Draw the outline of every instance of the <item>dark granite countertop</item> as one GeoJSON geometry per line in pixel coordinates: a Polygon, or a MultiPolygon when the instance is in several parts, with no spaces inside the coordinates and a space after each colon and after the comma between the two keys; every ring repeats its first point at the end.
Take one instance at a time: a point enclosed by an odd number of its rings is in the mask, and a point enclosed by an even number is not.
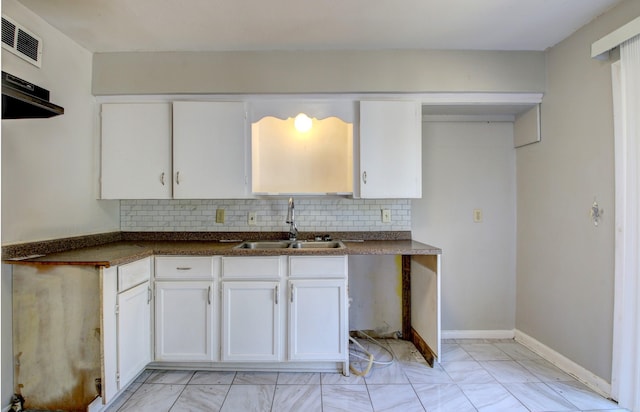
{"type": "Polygon", "coordinates": [[[117,236],[110,234],[105,242],[101,243],[91,237],[79,237],[59,240],[74,245],[67,251],[62,244],[50,244],[46,247],[35,243],[31,249],[25,244],[19,248],[3,248],[3,258],[6,263],[15,264],[48,265],[89,265],[106,267],[128,263],[151,255],[185,255],[204,256],[208,255],[229,256],[315,255],[430,255],[441,254],[441,249],[410,239],[410,232],[339,232],[330,235],[336,240],[342,240],[346,247],[338,249],[233,249],[244,240],[275,240],[284,238],[281,233],[248,232],[234,233],[213,232],[203,233],[192,232],[142,233],[130,233],[124,232],[117,236]],[[82,246],[84,238],[88,238],[86,246],[82,246]]]}

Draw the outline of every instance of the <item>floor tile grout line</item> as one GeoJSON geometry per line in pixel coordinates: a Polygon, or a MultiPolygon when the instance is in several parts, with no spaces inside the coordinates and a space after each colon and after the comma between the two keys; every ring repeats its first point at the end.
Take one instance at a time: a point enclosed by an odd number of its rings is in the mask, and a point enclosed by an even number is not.
{"type": "Polygon", "coordinates": [[[273,411],[274,404],[275,400],[275,396],[277,385],[277,383],[280,373],[279,371],[276,376],[276,380],[273,386],[273,391],[271,399],[271,404],[269,410],[269,411],[273,411]]]}
{"type": "MultiPolygon", "coordinates": [[[[141,385],[128,395],[120,407],[115,411],[113,412],[117,412],[120,411],[125,404],[139,391],[142,386],[146,381],[150,375],[146,377],[141,382],[137,382],[136,380],[130,383],[127,389],[129,388],[131,384],[136,383],[141,383],[139,384],[141,385]]],[[[144,371],[138,375],[138,377],[142,375],[146,372],[146,370],[144,371]]],[[[125,394],[127,392],[126,388],[125,390],[125,394]]]]}
{"type": "Polygon", "coordinates": [[[321,406],[320,410],[323,411],[324,411],[324,406],[323,391],[322,374],[321,372],[319,377],[320,379],[319,385],[320,387],[320,406],[321,406]]]}
{"type": "Polygon", "coordinates": [[[415,388],[413,383],[410,382],[411,387],[419,402],[422,407],[425,411],[426,412],[427,410],[426,406],[423,404],[422,400],[418,394],[415,388]]]}
{"type": "Polygon", "coordinates": [[[478,412],[478,408],[472,401],[469,397],[463,390],[460,385],[461,384],[456,383],[456,386],[460,392],[474,409],[478,412]]]}
{"type": "MultiPolygon", "coordinates": [[[[372,398],[371,399],[371,394],[369,389],[369,385],[366,382],[366,378],[365,381],[365,386],[369,400],[371,407],[372,411],[376,412],[375,411],[375,410],[372,398]]],[[[364,379],[364,376],[363,377],[364,379]]]]}
{"type": "MultiPolygon", "coordinates": [[[[547,383],[543,382],[531,382],[534,383],[540,383],[545,385],[546,386],[555,393],[559,395],[563,399],[568,402],[568,404],[575,408],[577,410],[581,410],[578,407],[563,396],[556,391],[551,387],[545,384],[547,383]]],[[[526,406],[522,400],[520,400],[516,394],[509,390],[509,388],[505,386],[505,388],[513,397],[517,399],[526,407],[526,406]]],[[[526,408],[530,410],[532,409],[528,408],[526,408]]]]}
{"type": "Polygon", "coordinates": [[[182,389],[174,401],[171,405],[168,410],[170,412],[178,401],[179,399],[182,394],[186,389],[188,385],[189,384],[184,384],[182,389]]]}
{"type": "Polygon", "coordinates": [[[223,408],[231,390],[231,388],[233,384],[233,380],[234,380],[237,373],[238,372],[234,372],[234,377],[229,385],[229,387],[226,392],[223,400],[221,404],[220,405],[220,411],[223,408]]]}

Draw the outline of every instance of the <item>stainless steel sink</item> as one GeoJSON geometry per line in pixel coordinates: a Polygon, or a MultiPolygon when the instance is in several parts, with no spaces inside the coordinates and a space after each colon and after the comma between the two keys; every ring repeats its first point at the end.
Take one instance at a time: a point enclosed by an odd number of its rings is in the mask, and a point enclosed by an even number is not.
{"type": "Polygon", "coordinates": [[[289,247],[295,249],[332,249],[345,248],[344,244],[339,241],[293,241],[289,247]]]}
{"type": "Polygon", "coordinates": [[[235,247],[235,249],[283,249],[289,247],[290,242],[286,241],[246,241],[235,247]]]}
{"type": "Polygon", "coordinates": [[[345,245],[340,241],[246,241],[235,247],[235,249],[250,249],[254,250],[273,249],[284,249],[288,248],[293,249],[338,249],[345,248],[345,245]]]}

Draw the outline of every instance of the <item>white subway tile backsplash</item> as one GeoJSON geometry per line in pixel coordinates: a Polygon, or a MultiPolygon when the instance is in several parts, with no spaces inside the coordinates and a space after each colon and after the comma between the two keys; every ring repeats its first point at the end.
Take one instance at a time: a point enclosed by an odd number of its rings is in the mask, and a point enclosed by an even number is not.
{"type": "MultiPolygon", "coordinates": [[[[288,231],[288,226],[285,222],[287,211],[287,199],[203,200],[120,200],[121,230],[128,231],[288,231]],[[215,223],[216,208],[225,209],[225,224],[215,223]],[[257,222],[256,226],[248,226],[248,212],[256,212],[257,222]]],[[[386,200],[301,198],[295,200],[297,226],[300,231],[315,232],[332,231],[411,231],[411,204],[409,199],[392,199],[386,200]],[[392,223],[381,223],[381,209],[392,209],[392,223]]]]}

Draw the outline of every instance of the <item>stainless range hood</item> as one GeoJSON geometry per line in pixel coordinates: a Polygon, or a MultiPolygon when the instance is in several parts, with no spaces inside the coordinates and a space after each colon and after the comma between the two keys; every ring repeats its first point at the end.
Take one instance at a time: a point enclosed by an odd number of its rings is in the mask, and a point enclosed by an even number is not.
{"type": "Polygon", "coordinates": [[[3,71],[2,74],[2,119],[43,118],[47,118],[59,115],[64,113],[64,108],[49,102],[49,91],[3,71]]]}

